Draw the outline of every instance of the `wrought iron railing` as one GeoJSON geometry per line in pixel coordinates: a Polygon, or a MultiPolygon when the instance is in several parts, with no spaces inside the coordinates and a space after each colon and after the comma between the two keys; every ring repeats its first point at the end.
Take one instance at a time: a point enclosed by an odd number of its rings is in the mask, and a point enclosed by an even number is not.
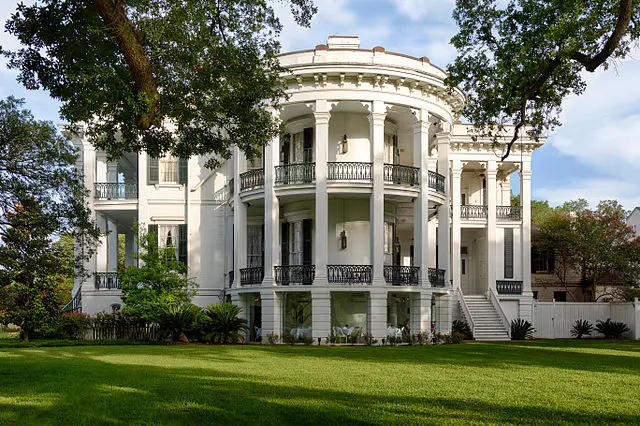
{"type": "Polygon", "coordinates": [[[419,267],[401,266],[384,266],[383,272],[386,284],[410,286],[418,285],[420,268],[419,267]]]}
{"type": "Polygon", "coordinates": [[[264,186],[264,169],[254,169],[240,174],[240,190],[242,191],[262,187],[264,186]]]}
{"type": "Polygon", "coordinates": [[[277,284],[282,285],[311,285],[315,277],[315,265],[284,265],[280,266],[274,266],[275,278],[277,284]]]}
{"type": "Polygon", "coordinates": [[[327,265],[327,276],[329,284],[371,284],[372,280],[372,265],[327,265]]]}
{"type": "Polygon", "coordinates": [[[415,167],[386,163],[383,170],[384,180],[386,182],[396,184],[412,186],[420,186],[420,169],[415,167]]]}
{"type": "Polygon", "coordinates": [[[496,215],[497,219],[501,220],[514,221],[519,221],[522,219],[521,208],[520,206],[496,206],[496,215]]]}
{"type": "Polygon", "coordinates": [[[327,162],[328,170],[327,180],[333,180],[360,181],[372,181],[372,163],[360,162],[327,162]]]}
{"type": "Polygon", "coordinates": [[[256,267],[244,268],[240,269],[240,286],[253,285],[260,285],[264,278],[264,269],[261,265],[260,267],[256,267]]]}
{"type": "Polygon", "coordinates": [[[428,268],[428,275],[431,287],[436,287],[441,288],[445,287],[445,269],[428,268]]]}
{"type": "Polygon", "coordinates": [[[310,183],[315,180],[315,163],[301,163],[299,164],[292,164],[277,166],[275,168],[275,184],[281,184],[310,183]]]}
{"type": "Polygon", "coordinates": [[[99,199],[120,200],[137,199],[138,195],[138,188],[136,183],[95,183],[95,198],[99,199]]]}
{"type": "Polygon", "coordinates": [[[119,281],[117,272],[94,272],[95,282],[95,289],[121,289],[121,284],[119,281]]]}
{"type": "Polygon", "coordinates": [[[82,296],[81,289],[79,288],[75,295],[72,298],[72,299],[63,306],[62,311],[67,313],[70,312],[82,312],[82,296]]]}
{"type": "Polygon", "coordinates": [[[228,285],[230,289],[233,285],[234,281],[234,271],[232,270],[228,272],[228,285]]]}
{"type": "Polygon", "coordinates": [[[487,219],[487,206],[483,205],[462,205],[460,209],[460,214],[462,219],[487,219]]]}
{"type": "Polygon", "coordinates": [[[428,171],[428,187],[434,189],[438,192],[443,193],[445,192],[445,177],[442,175],[432,171],[428,171]]]}
{"type": "Polygon", "coordinates": [[[516,281],[496,280],[496,289],[499,294],[522,294],[523,282],[521,281],[516,281]]]}

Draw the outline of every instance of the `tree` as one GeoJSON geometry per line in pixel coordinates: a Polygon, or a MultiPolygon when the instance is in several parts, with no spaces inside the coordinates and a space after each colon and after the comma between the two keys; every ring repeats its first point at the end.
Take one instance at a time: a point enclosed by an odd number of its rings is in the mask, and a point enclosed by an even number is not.
{"type": "MultiPolygon", "coordinates": [[[[28,88],[42,87],[62,103],[61,116],[72,123],[85,122],[96,147],[106,150],[112,157],[119,157],[123,152],[143,150],[155,158],[167,152],[185,158],[195,155],[215,154],[207,164],[214,167],[221,158],[228,158],[230,145],[235,144],[251,157],[261,151],[262,146],[278,134],[278,127],[268,108],[275,106],[285,94],[280,81],[281,68],[276,57],[280,47],[277,38],[282,26],[272,7],[266,0],[214,0],[210,1],[180,0],[42,0],[31,6],[20,4],[6,24],[6,30],[18,38],[24,47],[16,51],[1,51],[9,60],[9,67],[19,70],[19,80],[28,88]]],[[[289,5],[297,23],[307,27],[316,10],[311,0],[283,0],[289,5]]]]}
{"type": "Polygon", "coordinates": [[[551,0],[547,1],[529,0],[510,0],[503,9],[496,0],[457,0],[453,16],[460,28],[450,42],[458,49],[458,56],[448,68],[450,75],[448,85],[461,88],[468,94],[468,101],[462,114],[474,123],[477,132],[494,138],[495,143],[505,133],[505,124],[514,124],[514,131],[503,155],[504,160],[524,129],[536,139],[548,130],[560,124],[558,117],[563,99],[572,93],[579,95],[585,90],[586,84],[580,74],[584,71],[592,72],[601,67],[607,69],[613,62],[629,56],[631,46],[640,36],[640,2],[629,0],[551,0]]]}
{"type": "Polygon", "coordinates": [[[148,321],[155,321],[157,312],[166,306],[176,306],[190,303],[196,291],[197,284],[187,276],[187,268],[183,263],[176,260],[174,247],[159,248],[156,233],[141,233],[139,237],[139,266],[128,267],[119,277],[122,287],[123,315],[132,316],[148,321]]]}
{"type": "Polygon", "coordinates": [[[45,325],[61,306],[60,289],[64,290],[64,274],[73,273],[68,261],[69,251],[62,242],[53,243],[61,234],[71,232],[78,237],[78,250],[73,262],[79,275],[84,273],[83,262],[92,254],[99,231],[93,224],[86,202],[86,192],[74,169],[76,157],[73,145],[57,132],[51,123],[35,120],[29,111],[22,109],[23,101],[10,97],[6,101],[0,100],[0,241],[0,311],[4,312],[0,322],[11,322],[23,327],[25,340],[29,340],[29,334],[45,325]]]}

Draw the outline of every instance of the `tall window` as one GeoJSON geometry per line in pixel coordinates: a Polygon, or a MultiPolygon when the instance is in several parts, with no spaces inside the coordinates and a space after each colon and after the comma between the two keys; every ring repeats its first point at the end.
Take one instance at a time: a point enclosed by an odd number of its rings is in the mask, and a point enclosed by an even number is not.
{"type": "Polygon", "coordinates": [[[291,223],[290,244],[291,251],[290,252],[290,265],[303,265],[303,225],[302,221],[301,221],[291,223]]]}
{"type": "Polygon", "coordinates": [[[513,278],[514,253],[513,252],[514,247],[513,234],[513,228],[505,228],[504,231],[504,279],[513,278]]]}
{"type": "Polygon", "coordinates": [[[263,266],[263,225],[247,225],[247,261],[248,267],[259,267],[263,266]]]}
{"type": "Polygon", "coordinates": [[[178,235],[178,225],[158,225],[158,237],[159,239],[158,244],[160,248],[174,248],[174,255],[178,260],[179,246],[180,243],[178,235]]]}
{"type": "Polygon", "coordinates": [[[171,156],[167,156],[159,159],[160,173],[160,182],[165,183],[178,183],[178,158],[171,156]]]}
{"type": "Polygon", "coordinates": [[[393,222],[389,222],[385,221],[384,226],[384,245],[383,249],[384,253],[384,261],[386,265],[394,265],[394,260],[393,256],[394,252],[395,234],[395,225],[393,222]]]}

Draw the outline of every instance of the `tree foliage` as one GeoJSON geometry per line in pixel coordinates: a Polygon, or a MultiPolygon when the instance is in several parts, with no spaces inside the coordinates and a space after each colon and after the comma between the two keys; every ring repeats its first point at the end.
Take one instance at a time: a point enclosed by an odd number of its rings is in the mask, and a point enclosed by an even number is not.
{"type": "Polygon", "coordinates": [[[188,304],[196,293],[197,285],[187,274],[187,269],[184,264],[176,260],[174,247],[159,248],[156,233],[141,233],[139,237],[139,266],[128,267],[119,277],[122,287],[123,314],[136,317],[148,321],[156,321],[155,314],[165,307],[188,304]]]}
{"type": "MultiPolygon", "coordinates": [[[[85,122],[96,146],[116,158],[123,152],[143,150],[155,157],[168,152],[185,159],[193,155],[217,154],[208,163],[213,167],[220,158],[228,158],[230,144],[235,144],[251,156],[260,152],[262,146],[279,133],[277,124],[268,109],[285,95],[278,76],[283,72],[276,58],[280,48],[277,38],[282,27],[270,3],[265,0],[217,0],[209,1],[187,0],[40,0],[32,5],[21,4],[6,24],[6,30],[18,38],[24,47],[16,51],[1,51],[9,60],[9,67],[19,70],[19,80],[28,88],[42,87],[62,102],[61,115],[71,123],[85,122]]],[[[289,5],[296,21],[307,27],[316,10],[311,0],[282,0],[289,5]]]]}
{"type": "Polygon", "coordinates": [[[459,52],[453,64],[448,67],[450,85],[462,88],[469,96],[463,115],[471,120],[479,133],[495,137],[504,133],[506,124],[515,124],[515,130],[503,158],[507,158],[511,146],[526,128],[529,135],[535,138],[560,124],[558,117],[563,100],[570,94],[580,94],[585,90],[586,84],[581,74],[584,70],[592,72],[601,66],[606,69],[615,61],[628,56],[631,46],[640,36],[640,3],[629,0],[546,0],[509,0],[504,7],[496,0],[457,0],[453,16],[459,26],[459,32],[450,40],[459,52]]]}

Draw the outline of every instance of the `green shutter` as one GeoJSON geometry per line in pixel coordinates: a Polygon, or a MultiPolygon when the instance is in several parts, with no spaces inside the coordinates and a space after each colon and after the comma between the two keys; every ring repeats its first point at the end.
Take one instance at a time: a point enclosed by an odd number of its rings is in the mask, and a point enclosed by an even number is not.
{"type": "Polygon", "coordinates": [[[149,223],[147,232],[149,235],[153,235],[155,236],[151,246],[149,248],[150,251],[154,252],[157,250],[158,246],[158,225],[156,224],[150,224],[149,223]]]}
{"type": "Polygon", "coordinates": [[[513,274],[514,254],[513,249],[514,241],[513,228],[505,228],[504,231],[504,279],[513,278],[513,274]]]}
{"type": "Polygon", "coordinates": [[[178,174],[179,184],[183,184],[186,185],[188,180],[188,159],[179,158],[179,165],[178,174]]]}
{"type": "Polygon", "coordinates": [[[159,183],[159,160],[148,155],[148,185],[155,185],[159,183]]]}
{"type": "Polygon", "coordinates": [[[188,235],[187,224],[178,224],[178,242],[179,240],[178,249],[179,251],[178,256],[178,260],[188,267],[188,235]]]}

